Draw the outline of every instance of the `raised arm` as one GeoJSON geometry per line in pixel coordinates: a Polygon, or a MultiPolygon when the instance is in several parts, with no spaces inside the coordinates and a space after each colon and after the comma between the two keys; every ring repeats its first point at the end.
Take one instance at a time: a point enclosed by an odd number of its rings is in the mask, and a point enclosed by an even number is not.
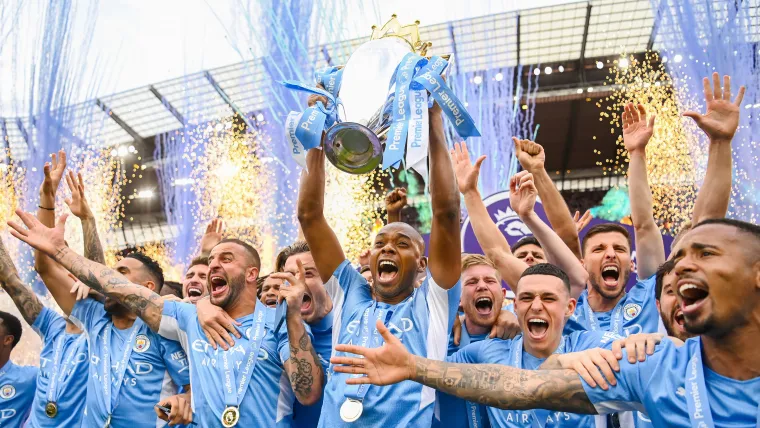
{"type": "MultiPolygon", "coordinates": [[[[35,249],[34,253],[35,269],[65,315],[69,315],[75,303],[75,298],[70,292],[70,286],[71,282],[65,269],[45,254],[35,249]]],[[[58,186],[65,172],[67,160],[66,153],[62,150],[55,154],[51,154],[51,162],[44,165],[44,178],[40,190],[40,201],[37,212],[37,217],[42,224],[48,227],[55,227],[55,200],[58,186]]]]}
{"type": "Polygon", "coordinates": [[[10,296],[20,313],[29,325],[33,324],[42,309],[42,305],[34,292],[21,281],[16,268],[1,239],[0,242],[0,284],[5,292],[10,296]]]}
{"type": "Polygon", "coordinates": [[[549,262],[559,267],[565,271],[570,279],[572,297],[577,299],[585,288],[588,277],[588,273],[575,255],[565,244],[554,231],[540,219],[534,210],[537,192],[533,179],[533,175],[526,171],[521,171],[510,179],[510,203],[512,208],[533,233],[543,248],[549,262]]]}
{"type": "Polygon", "coordinates": [[[582,258],[581,250],[577,227],[564,200],[544,167],[545,153],[542,146],[530,140],[520,140],[513,137],[516,155],[522,167],[533,175],[535,184],[551,227],[578,259],[582,258]]]}
{"type": "Polygon", "coordinates": [[[459,191],[463,194],[466,208],[476,237],[485,254],[496,266],[503,279],[514,289],[523,271],[528,268],[527,264],[513,255],[506,239],[489,215],[478,190],[478,181],[481,164],[487,156],[482,156],[476,160],[475,165],[471,164],[467,147],[465,143],[457,143],[451,153],[451,158],[454,165],[459,191]]]}
{"type": "Polygon", "coordinates": [[[656,273],[657,268],[665,261],[665,252],[662,235],[653,217],[653,200],[647,177],[646,154],[646,147],[653,134],[655,119],[655,114],[648,119],[644,107],[640,104],[636,107],[630,103],[625,106],[623,117],[623,141],[630,158],[628,173],[629,196],[631,209],[631,215],[635,233],[637,261],[637,276],[641,279],[647,278],[656,273]]]}
{"type": "Polygon", "coordinates": [[[222,240],[225,227],[224,221],[219,218],[215,218],[208,224],[204,234],[201,239],[200,244],[200,255],[203,256],[208,257],[214,246],[222,240]]]}
{"type": "Polygon", "coordinates": [[[336,345],[336,351],[356,354],[364,358],[342,357],[332,357],[331,361],[336,372],[367,375],[348,379],[347,384],[366,384],[385,385],[411,380],[469,401],[509,410],[545,409],[586,414],[596,414],[595,408],[588,398],[578,374],[571,370],[535,371],[522,370],[503,365],[489,364],[455,364],[432,360],[410,354],[401,342],[390,333],[379,321],[377,327],[386,342],[382,348],[364,348],[354,345],[336,345]]]}
{"type": "Polygon", "coordinates": [[[712,74],[713,85],[711,89],[709,78],[705,77],[703,81],[705,100],[707,111],[705,115],[693,111],[685,112],[684,116],[691,117],[710,139],[707,168],[704,181],[698,193],[693,211],[692,224],[696,224],[707,219],[725,217],[728,210],[731,192],[732,176],[732,155],[731,142],[739,124],[740,107],[745,91],[745,86],[741,87],[735,101],[731,101],[730,75],[723,76],[723,89],[720,85],[719,73],[712,74]]]}
{"type": "Polygon", "coordinates": [[[71,192],[71,198],[65,200],[72,213],[79,218],[82,224],[84,248],[84,256],[88,259],[105,265],[105,256],[98,233],[96,221],[94,216],[86,200],[84,189],[84,184],[81,173],[77,174],[70,170],[66,178],[67,184],[71,192]]]}
{"type": "Polygon", "coordinates": [[[335,271],[346,258],[339,241],[324,215],[325,175],[325,155],[323,150],[317,148],[309,150],[307,154],[307,167],[301,175],[297,209],[299,222],[305,239],[311,250],[317,269],[320,273],[321,279],[326,283],[331,277],[335,271]]]}
{"type": "Polygon", "coordinates": [[[429,270],[436,283],[445,290],[454,286],[459,280],[461,272],[461,260],[460,215],[459,198],[456,181],[445,139],[441,109],[436,102],[429,112],[429,163],[430,167],[429,184],[431,199],[432,216],[429,253],[429,270]]]}
{"type": "Polygon", "coordinates": [[[388,193],[385,198],[385,205],[387,213],[387,223],[389,224],[395,222],[401,222],[401,211],[407,204],[407,192],[405,188],[401,187],[399,188],[395,188],[388,193]]]}
{"type": "Polygon", "coordinates": [[[8,222],[12,235],[36,249],[51,257],[62,266],[73,274],[83,283],[93,289],[116,299],[140,317],[154,331],[158,331],[162,315],[163,302],[159,295],[144,286],[132,283],[116,271],[77,254],[66,245],[64,239],[64,230],[67,214],[62,215],[56,224],[55,228],[46,227],[33,216],[20,210],[15,211],[24,224],[26,228],[14,222],[8,222]]]}
{"type": "Polygon", "coordinates": [[[298,278],[289,272],[277,272],[270,275],[274,278],[281,279],[288,285],[280,288],[280,300],[287,300],[286,324],[290,348],[290,356],[284,365],[293,390],[299,402],[304,405],[311,405],[317,403],[321,397],[324,383],[324,372],[318,356],[315,351],[309,335],[306,331],[301,314],[301,305],[306,288],[304,281],[305,273],[301,260],[297,260],[299,272],[298,278]]]}

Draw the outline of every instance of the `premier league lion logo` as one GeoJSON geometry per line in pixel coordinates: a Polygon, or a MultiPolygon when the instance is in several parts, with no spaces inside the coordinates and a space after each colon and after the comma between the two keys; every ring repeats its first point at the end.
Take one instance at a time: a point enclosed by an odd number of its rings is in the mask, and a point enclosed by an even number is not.
{"type": "Polygon", "coordinates": [[[134,352],[142,353],[147,351],[150,347],[151,343],[149,339],[146,335],[138,335],[136,338],[135,344],[133,348],[134,352]]]}
{"type": "Polygon", "coordinates": [[[9,399],[14,397],[16,392],[14,386],[9,384],[7,384],[0,387],[0,396],[4,399],[9,399]]]}
{"type": "Polygon", "coordinates": [[[642,309],[640,305],[635,303],[630,303],[624,306],[624,317],[626,321],[630,321],[636,317],[640,314],[642,309]]]}

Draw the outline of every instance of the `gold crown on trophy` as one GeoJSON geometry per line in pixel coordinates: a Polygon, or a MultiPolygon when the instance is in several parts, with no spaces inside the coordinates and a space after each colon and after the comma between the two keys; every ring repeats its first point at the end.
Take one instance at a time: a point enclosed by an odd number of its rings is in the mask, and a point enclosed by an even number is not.
{"type": "Polygon", "coordinates": [[[428,48],[432,46],[432,42],[424,42],[420,40],[419,25],[421,21],[418,20],[413,24],[402,26],[398,20],[396,14],[393,14],[391,19],[383,25],[380,29],[375,25],[372,26],[372,34],[370,40],[374,40],[389,37],[396,37],[405,41],[409,44],[413,51],[421,56],[425,56],[428,48]]]}

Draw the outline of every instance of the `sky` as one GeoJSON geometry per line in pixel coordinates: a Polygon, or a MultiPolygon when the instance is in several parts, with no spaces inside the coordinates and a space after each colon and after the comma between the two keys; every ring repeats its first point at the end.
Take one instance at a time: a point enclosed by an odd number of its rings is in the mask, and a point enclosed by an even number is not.
{"type": "MultiPolygon", "coordinates": [[[[72,101],[81,101],[94,95],[103,96],[178,77],[195,72],[240,62],[251,58],[255,54],[245,50],[239,52],[233,46],[240,45],[241,29],[247,25],[236,9],[247,0],[91,0],[77,0],[74,12],[75,29],[72,44],[72,52],[86,53],[87,68],[78,72],[86,82],[79,82],[81,89],[72,101]],[[88,12],[96,15],[92,37],[82,38],[89,31],[81,24],[88,21],[88,12]]],[[[468,1],[438,0],[380,0],[374,1],[338,0],[353,8],[347,11],[346,39],[368,35],[372,24],[382,24],[395,12],[403,22],[420,19],[422,26],[519,9],[534,8],[571,2],[567,0],[472,0],[468,1]]],[[[38,46],[46,0],[0,0],[0,116],[13,116],[29,92],[28,68],[33,60],[34,46],[38,46]]]]}

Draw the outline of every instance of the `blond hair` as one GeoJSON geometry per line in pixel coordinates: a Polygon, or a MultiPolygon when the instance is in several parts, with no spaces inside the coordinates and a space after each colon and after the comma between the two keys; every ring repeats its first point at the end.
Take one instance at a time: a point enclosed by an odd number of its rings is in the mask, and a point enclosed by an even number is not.
{"type": "Polygon", "coordinates": [[[462,253],[461,264],[462,262],[461,271],[463,272],[467,269],[474,266],[487,266],[493,268],[495,271],[495,275],[498,280],[501,281],[501,276],[498,269],[495,264],[495,263],[485,256],[480,254],[474,254],[462,253]]]}

